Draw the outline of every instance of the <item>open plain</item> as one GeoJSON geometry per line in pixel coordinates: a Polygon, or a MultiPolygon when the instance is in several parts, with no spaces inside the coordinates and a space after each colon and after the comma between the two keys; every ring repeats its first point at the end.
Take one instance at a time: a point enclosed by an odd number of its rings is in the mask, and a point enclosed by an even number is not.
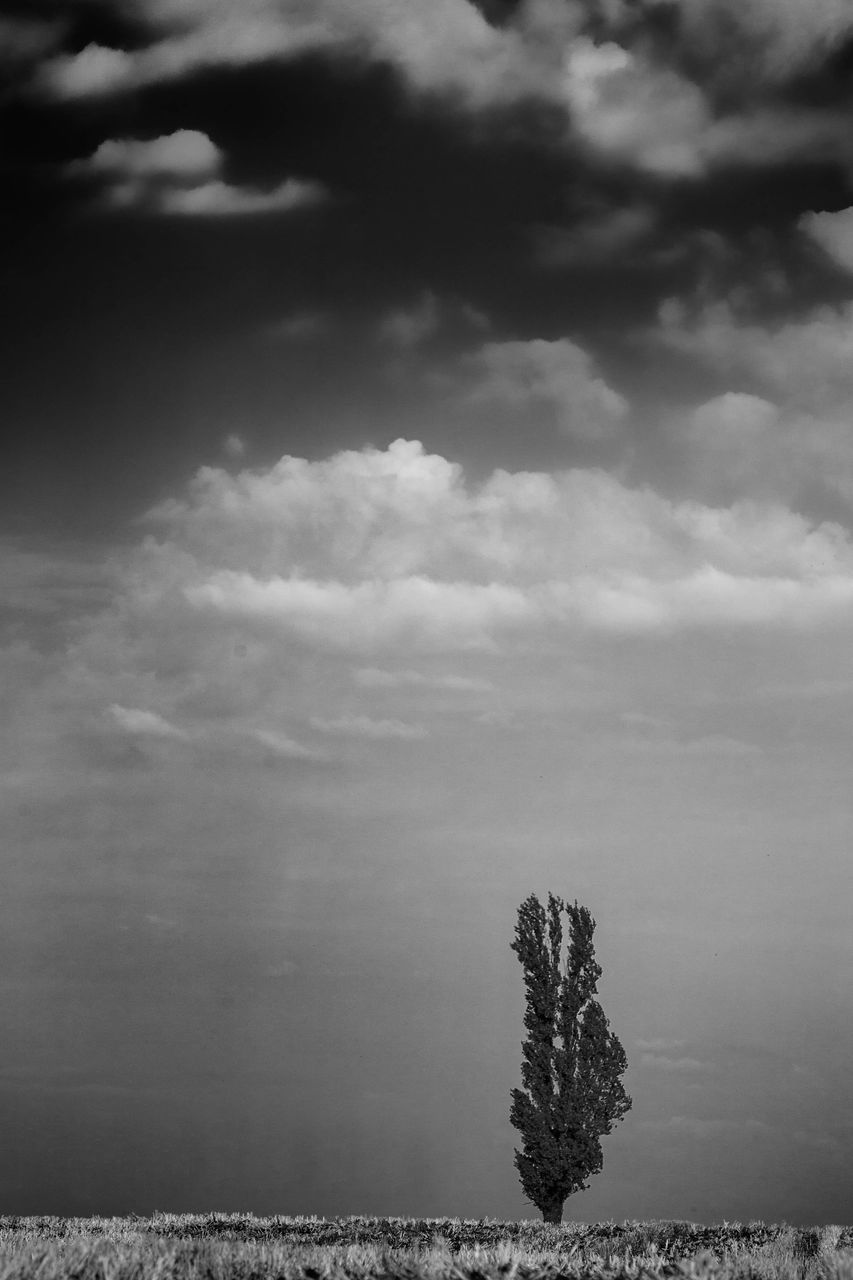
{"type": "Polygon", "coordinates": [[[100,1218],[0,1217],[0,1280],[274,1280],[545,1280],[595,1278],[614,1280],[680,1276],[711,1280],[853,1280],[853,1228],[836,1226],[804,1228],[755,1222],[709,1226],[672,1221],[547,1225],[534,1221],[346,1217],[340,1218],[156,1213],[151,1217],[100,1218]]]}

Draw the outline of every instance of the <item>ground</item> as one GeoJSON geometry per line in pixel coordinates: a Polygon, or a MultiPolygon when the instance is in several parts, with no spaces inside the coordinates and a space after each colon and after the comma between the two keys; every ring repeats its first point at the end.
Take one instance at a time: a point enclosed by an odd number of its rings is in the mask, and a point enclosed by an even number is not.
{"type": "Polygon", "coordinates": [[[256,1217],[250,1214],[155,1214],[151,1217],[102,1218],[0,1217],[0,1280],[226,1280],[426,1280],[576,1280],[588,1276],[603,1280],[638,1280],[642,1277],[686,1276],[701,1280],[853,1280],[853,1228],[834,1226],[805,1228],[757,1223],[708,1226],[672,1221],[547,1225],[535,1221],[387,1218],[256,1217]]]}

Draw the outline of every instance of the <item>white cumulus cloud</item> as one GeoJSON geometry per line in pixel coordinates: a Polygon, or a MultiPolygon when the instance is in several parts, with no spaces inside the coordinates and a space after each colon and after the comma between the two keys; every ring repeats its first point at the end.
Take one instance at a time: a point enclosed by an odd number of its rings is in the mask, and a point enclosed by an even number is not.
{"type": "MultiPolygon", "coordinates": [[[[417,740],[451,724],[505,713],[506,672],[536,672],[539,658],[568,653],[598,636],[633,638],[735,630],[811,634],[848,628],[853,618],[853,544],[840,525],[812,521],[777,502],[748,500],[725,506],[673,500],[595,470],[514,473],[499,470],[473,482],[458,465],[412,441],[397,441],[386,449],[347,450],[315,462],[293,456],[253,469],[202,468],[186,492],[151,513],[151,533],[116,559],[110,588],[78,623],[63,662],[75,706],[90,707],[85,723],[96,723],[105,706],[115,729],[135,740],[192,742],[195,760],[329,762],[315,739],[346,741],[349,754],[361,743],[417,740]]],[[[666,751],[724,760],[755,751],[739,734],[715,725],[706,731],[667,735],[666,751]]]]}
{"type": "Polygon", "coordinates": [[[171,134],[147,140],[113,139],[102,142],[84,166],[90,171],[113,176],[129,181],[159,178],[196,180],[218,172],[222,159],[220,151],[205,134],[194,130],[179,130],[171,134]]]}
{"type": "Polygon", "coordinates": [[[220,177],[224,161],[221,151],[205,134],[194,130],[179,130],[172,134],[150,139],[109,139],[103,142],[88,159],[72,163],[68,168],[70,174],[98,178],[103,186],[103,203],[114,208],[137,208],[152,213],[194,217],[225,217],[290,211],[322,201],[326,192],[319,183],[290,177],[274,188],[264,190],[231,185],[220,177]]]}
{"type": "Polygon", "coordinates": [[[309,642],[359,650],[406,642],[421,648],[488,646],[500,633],[552,623],[619,626],[725,620],[822,616],[844,606],[853,556],[845,531],[831,523],[816,524],[775,502],[746,502],[720,507],[670,500],[646,488],[632,488],[601,471],[575,470],[552,474],[496,471],[479,484],[469,486],[460,467],[412,442],[397,441],[386,450],[345,451],[319,462],[287,457],[270,468],[232,473],[204,467],[186,496],[151,513],[164,535],[145,550],[152,585],[161,575],[171,595],[194,612],[287,629],[309,642]]]}
{"type": "Polygon", "coordinates": [[[596,43],[580,36],[567,47],[563,88],[574,132],[600,158],[667,178],[697,178],[714,169],[727,166],[767,167],[796,159],[807,162],[845,160],[847,127],[844,115],[838,111],[753,104],[724,116],[715,115],[704,89],[674,67],[653,60],[613,42],[596,43]]]}
{"type": "Polygon", "coordinates": [[[439,582],[423,576],[408,576],[388,582],[343,583],[337,580],[318,581],[297,576],[262,578],[226,570],[212,574],[204,582],[186,587],[185,598],[191,606],[207,614],[279,627],[308,643],[335,649],[369,650],[408,643],[425,650],[492,648],[494,631],[522,624],[537,613],[534,603],[516,587],[495,583],[481,585],[462,582],[439,582]]]}
{"type": "Polygon", "coordinates": [[[709,125],[709,111],[701,90],[672,69],[652,67],[616,43],[595,44],[591,40],[577,39],[566,54],[565,90],[575,130],[599,153],[662,175],[695,177],[705,169],[700,142],[709,125]]]}
{"type": "Polygon", "coordinates": [[[589,354],[568,338],[552,340],[537,338],[523,341],[488,342],[467,360],[475,375],[475,384],[470,394],[473,401],[524,413],[544,407],[567,436],[582,440],[595,440],[608,437],[628,413],[627,401],[597,374],[589,354]]]}
{"type": "Polygon", "coordinates": [[[157,199],[157,208],[161,213],[192,217],[224,217],[283,212],[288,212],[320,203],[325,195],[324,187],[315,182],[291,178],[267,190],[233,186],[220,180],[184,188],[175,187],[164,190],[157,199]]]}
{"type": "Polygon", "coordinates": [[[766,389],[807,410],[820,410],[831,404],[853,399],[853,303],[821,306],[798,318],[767,326],[740,319],[728,302],[712,302],[693,315],[674,299],[662,306],[655,339],[673,350],[692,356],[723,373],[739,373],[745,381],[766,389]]]}

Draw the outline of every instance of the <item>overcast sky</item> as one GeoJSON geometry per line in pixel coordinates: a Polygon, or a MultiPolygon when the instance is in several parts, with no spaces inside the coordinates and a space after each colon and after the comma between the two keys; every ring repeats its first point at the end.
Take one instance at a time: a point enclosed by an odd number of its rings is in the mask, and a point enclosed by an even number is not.
{"type": "Polygon", "coordinates": [[[516,1182],[508,1093],[519,1080],[524,986],[511,943],[517,905],[531,892],[577,898],[596,916],[602,1003],[627,1051],[633,1110],[605,1144],[605,1169],[566,1217],[845,1221],[853,1192],[853,934],[850,929],[853,703],[853,6],[833,0],[0,0],[0,66],[4,87],[0,528],[0,817],[4,863],[0,921],[0,1204],[4,1213],[220,1210],[536,1217],[516,1182]]]}

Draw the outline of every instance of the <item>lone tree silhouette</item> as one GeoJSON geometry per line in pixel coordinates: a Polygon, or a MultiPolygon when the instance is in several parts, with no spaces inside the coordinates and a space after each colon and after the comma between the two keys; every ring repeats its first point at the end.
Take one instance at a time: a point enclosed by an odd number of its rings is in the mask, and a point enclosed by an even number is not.
{"type": "Polygon", "coordinates": [[[523,1151],[515,1150],[515,1162],[526,1197],[542,1212],[544,1222],[560,1224],[566,1197],[588,1187],[588,1178],[602,1169],[603,1161],[600,1140],[630,1110],[631,1102],[620,1081],[627,1067],[626,1054],[595,997],[601,967],[596,963],[593,942],[595,923],[588,909],[576,903],[569,905],[549,892],[547,911],[533,894],[519,906],[515,940],[511,944],[523,967],[526,992],[525,1026],[528,1034],[522,1048],[522,1088],[512,1089],[511,1123],[522,1135],[523,1151]],[[569,933],[565,971],[561,967],[562,912],[568,917],[569,933]]]}

